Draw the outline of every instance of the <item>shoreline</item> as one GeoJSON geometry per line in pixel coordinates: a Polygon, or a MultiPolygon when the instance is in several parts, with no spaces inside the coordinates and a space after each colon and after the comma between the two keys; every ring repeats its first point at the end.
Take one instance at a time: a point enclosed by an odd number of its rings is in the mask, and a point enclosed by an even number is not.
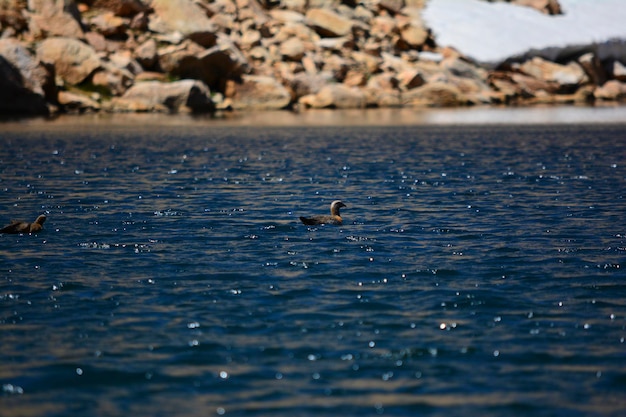
{"type": "Polygon", "coordinates": [[[202,114],[117,113],[65,114],[53,117],[21,118],[0,120],[0,126],[4,132],[27,129],[43,128],[48,129],[62,128],[67,129],[106,128],[143,129],[155,126],[164,127],[214,128],[219,127],[326,127],[375,126],[427,126],[514,125],[610,124],[626,124],[626,106],[563,106],[503,107],[482,106],[466,108],[424,109],[398,108],[348,109],[323,109],[307,110],[299,112],[280,110],[229,112],[217,116],[202,114]]]}

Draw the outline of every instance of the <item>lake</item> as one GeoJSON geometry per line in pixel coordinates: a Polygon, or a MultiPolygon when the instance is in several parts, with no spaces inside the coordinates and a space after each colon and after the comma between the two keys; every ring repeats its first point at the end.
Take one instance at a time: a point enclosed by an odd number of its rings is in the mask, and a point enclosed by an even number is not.
{"type": "Polygon", "coordinates": [[[229,121],[187,117],[153,116],[20,121],[0,125],[0,223],[16,218],[32,221],[42,212],[48,217],[42,232],[32,235],[0,235],[0,414],[4,416],[376,416],[621,416],[626,408],[626,126],[613,116],[600,122],[587,111],[561,118],[530,110],[536,117],[519,121],[507,110],[491,123],[490,112],[435,113],[414,123],[398,122],[393,113],[348,114],[343,125],[339,113],[256,115],[251,119],[229,121]],[[328,213],[331,200],[343,200],[343,225],[304,226],[298,217],[328,213]]]}

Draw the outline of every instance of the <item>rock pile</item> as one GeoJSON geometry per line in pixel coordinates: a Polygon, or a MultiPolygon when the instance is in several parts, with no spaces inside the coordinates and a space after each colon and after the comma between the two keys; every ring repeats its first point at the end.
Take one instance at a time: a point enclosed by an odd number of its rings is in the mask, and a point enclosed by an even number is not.
{"type": "MultiPolygon", "coordinates": [[[[248,110],[276,109],[453,106],[487,104],[581,103],[626,100],[626,68],[620,61],[601,62],[590,52],[563,63],[549,62],[537,57],[521,63],[510,63],[493,70],[479,67],[450,48],[439,46],[420,16],[427,0],[180,0],[0,0],[0,113],[37,114],[96,111],[127,112],[211,112],[223,109],[248,110]]],[[[556,0],[514,0],[550,14],[561,13],[556,0]]]]}

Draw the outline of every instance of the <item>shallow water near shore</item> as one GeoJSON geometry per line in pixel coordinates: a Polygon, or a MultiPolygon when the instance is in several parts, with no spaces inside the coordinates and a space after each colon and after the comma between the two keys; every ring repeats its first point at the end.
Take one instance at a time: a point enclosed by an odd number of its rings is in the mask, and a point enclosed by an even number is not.
{"type": "Polygon", "coordinates": [[[48,219],[39,235],[0,235],[0,407],[4,416],[220,415],[291,416],[349,415],[620,416],[626,406],[626,140],[626,124],[482,124],[474,122],[347,126],[284,123],[280,126],[237,125],[217,121],[166,119],[142,126],[119,123],[21,123],[6,125],[0,136],[0,215],[4,224],[15,217],[31,221],[43,211],[48,219]],[[297,220],[300,215],[325,214],[332,199],[344,200],[343,226],[306,227],[297,220]]]}

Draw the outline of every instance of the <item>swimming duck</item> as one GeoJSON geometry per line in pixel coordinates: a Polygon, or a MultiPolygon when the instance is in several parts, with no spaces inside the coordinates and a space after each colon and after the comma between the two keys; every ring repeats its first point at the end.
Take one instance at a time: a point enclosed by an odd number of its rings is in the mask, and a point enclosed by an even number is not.
{"type": "Polygon", "coordinates": [[[331,203],[330,208],[331,215],[319,215],[308,217],[299,217],[302,222],[306,225],[318,225],[323,224],[338,225],[342,225],[342,219],[340,215],[340,207],[347,207],[341,200],[336,200],[331,203]]]}
{"type": "Polygon", "coordinates": [[[46,215],[39,215],[35,221],[36,222],[30,223],[21,221],[17,221],[13,220],[10,224],[1,229],[0,228],[0,233],[14,234],[23,233],[35,233],[41,231],[44,223],[46,219],[46,215]]]}

